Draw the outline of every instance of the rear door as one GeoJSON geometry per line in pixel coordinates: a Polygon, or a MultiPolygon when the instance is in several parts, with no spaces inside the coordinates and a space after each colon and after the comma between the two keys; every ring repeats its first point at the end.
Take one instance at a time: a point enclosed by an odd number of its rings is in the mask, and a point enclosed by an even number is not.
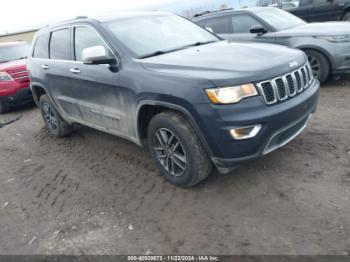
{"type": "Polygon", "coordinates": [[[51,33],[49,45],[49,60],[45,61],[41,66],[41,69],[46,71],[48,88],[52,98],[61,111],[67,114],[68,117],[76,118],[80,116],[80,113],[76,106],[75,95],[73,92],[71,84],[71,75],[69,71],[69,65],[73,59],[72,49],[71,28],[67,27],[53,31],[51,33]]]}
{"type": "Polygon", "coordinates": [[[88,25],[79,25],[74,28],[74,52],[75,62],[69,64],[70,73],[72,76],[72,87],[77,95],[76,100],[82,117],[81,120],[89,125],[117,132],[121,134],[127,133],[127,118],[123,109],[126,102],[121,93],[119,85],[119,74],[117,70],[113,70],[110,65],[88,65],[82,63],[82,53],[83,49],[95,46],[104,46],[111,57],[117,58],[106,42],[102,37],[95,29],[88,25]]]}
{"type": "Polygon", "coordinates": [[[340,15],[342,11],[342,7],[334,2],[336,1],[334,0],[312,0],[312,7],[308,20],[311,22],[328,21],[332,21],[337,20],[338,16],[340,15]]]}
{"type": "Polygon", "coordinates": [[[311,14],[312,4],[311,6],[312,0],[299,0],[301,1],[294,3],[299,6],[297,8],[289,9],[285,9],[290,12],[296,16],[304,20],[309,22],[311,18],[310,16],[313,14],[311,14]]]}

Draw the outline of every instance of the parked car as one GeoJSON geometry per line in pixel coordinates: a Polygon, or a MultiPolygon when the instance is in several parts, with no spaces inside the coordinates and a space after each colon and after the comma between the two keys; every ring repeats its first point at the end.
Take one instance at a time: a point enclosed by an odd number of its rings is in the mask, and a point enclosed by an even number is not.
{"type": "Polygon", "coordinates": [[[0,43],[0,114],[6,113],[11,106],[15,106],[21,104],[27,103],[33,101],[29,86],[30,81],[28,76],[28,72],[26,68],[26,61],[27,55],[29,51],[29,45],[25,42],[10,42],[8,43],[0,43]]]}
{"type": "Polygon", "coordinates": [[[296,1],[283,1],[281,7],[283,9],[309,22],[335,21],[350,21],[350,0],[300,0],[296,1]]]}
{"type": "Polygon", "coordinates": [[[84,125],[128,139],[141,146],[147,146],[161,174],[175,185],[187,187],[197,184],[208,176],[214,164],[221,173],[228,172],[242,162],[271,152],[291,141],[304,129],[310,116],[316,109],[320,84],[313,76],[304,52],[277,45],[248,43],[231,43],[224,41],[188,20],[171,13],[124,13],[111,18],[95,19],[87,18],[74,20],[44,28],[37,33],[33,43],[28,62],[31,78],[31,89],[50,134],[57,136],[68,135],[75,123],[84,125]]]}
{"type": "Polygon", "coordinates": [[[272,7],[259,7],[257,8],[217,12],[193,18],[193,21],[205,28],[209,29],[223,38],[232,41],[257,42],[278,44],[300,49],[306,53],[313,70],[315,76],[319,79],[321,83],[325,82],[331,74],[340,74],[350,72],[350,25],[346,22],[312,23],[307,23],[295,16],[285,11],[272,7]]]}

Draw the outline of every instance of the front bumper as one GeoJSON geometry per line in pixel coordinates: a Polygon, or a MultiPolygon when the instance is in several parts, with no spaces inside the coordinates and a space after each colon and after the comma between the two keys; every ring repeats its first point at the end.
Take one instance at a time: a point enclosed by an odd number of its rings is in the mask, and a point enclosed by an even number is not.
{"type": "Polygon", "coordinates": [[[335,74],[339,74],[350,73],[350,43],[331,43],[331,45],[328,50],[330,53],[332,64],[332,73],[335,74]]]}
{"type": "Polygon", "coordinates": [[[197,109],[202,117],[202,122],[204,126],[201,128],[205,136],[210,148],[212,162],[217,166],[220,173],[226,173],[236,167],[242,162],[250,160],[269,153],[283,146],[292,140],[303,131],[307,124],[309,117],[316,111],[319,92],[319,82],[315,79],[309,88],[299,95],[291,99],[276,105],[271,106],[267,106],[261,97],[255,97],[244,100],[240,103],[235,105],[223,105],[219,106],[211,105],[208,113],[208,105],[198,105],[197,109]],[[263,127],[256,137],[244,140],[234,140],[230,134],[230,130],[234,128],[255,125],[260,123],[263,127]]]}
{"type": "Polygon", "coordinates": [[[6,105],[13,106],[22,105],[33,102],[33,97],[30,88],[28,87],[29,88],[24,88],[20,89],[14,94],[6,96],[0,96],[0,101],[5,103],[6,105]]]}

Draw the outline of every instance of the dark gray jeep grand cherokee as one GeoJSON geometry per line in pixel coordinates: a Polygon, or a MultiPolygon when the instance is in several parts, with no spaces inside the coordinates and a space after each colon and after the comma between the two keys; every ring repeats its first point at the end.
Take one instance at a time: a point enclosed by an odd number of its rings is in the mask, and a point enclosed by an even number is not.
{"type": "Polygon", "coordinates": [[[68,135],[73,129],[74,124],[81,124],[129,139],[139,145],[148,146],[153,159],[163,176],[175,185],[187,187],[197,184],[209,175],[213,164],[222,173],[227,173],[242,162],[269,153],[291,141],[304,129],[310,116],[316,109],[320,84],[313,76],[305,54],[300,51],[270,44],[236,43],[224,41],[202,28],[181,17],[166,13],[129,13],[102,19],[80,18],[42,29],[36,35],[28,62],[31,78],[31,89],[50,134],[57,136],[68,135]]]}

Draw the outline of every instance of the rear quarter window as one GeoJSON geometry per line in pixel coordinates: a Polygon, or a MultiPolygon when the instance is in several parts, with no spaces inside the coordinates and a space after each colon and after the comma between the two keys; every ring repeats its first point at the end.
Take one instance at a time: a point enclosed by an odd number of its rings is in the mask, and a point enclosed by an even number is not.
{"type": "Polygon", "coordinates": [[[70,29],[63,29],[55,31],[54,30],[51,34],[50,45],[50,57],[51,59],[62,60],[71,60],[71,33],[70,29]]]}
{"type": "Polygon", "coordinates": [[[49,34],[47,33],[48,34],[44,34],[37,37],[35,44],[33,53],[33,57],[36,58],[48,59],[49,57],[49,34]]]}

